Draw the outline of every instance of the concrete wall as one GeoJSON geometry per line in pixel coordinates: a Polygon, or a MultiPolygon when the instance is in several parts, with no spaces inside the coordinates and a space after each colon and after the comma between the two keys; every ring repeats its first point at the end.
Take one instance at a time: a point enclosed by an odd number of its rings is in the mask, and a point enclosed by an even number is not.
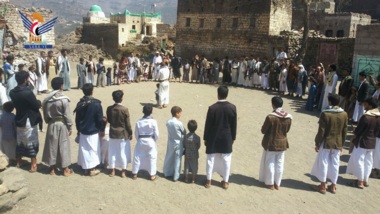
{"type": "Polygon", "coordinates": [[[367,75],[371,75],[376,78],[380,73],[380,41],[379,37],[380,33],[380,24],[373,24],[375,25],[358,26],[357,32],[357,36],[355,42],[354,56],[353,63],[353,72],[352,74],[356,81],[355,82],[358,87],[359,84],[358,77],[358,73],[362,71],[366,71],[367,75]]]}
{"type": "Polygon", "coordinates": [[[270,49],[268,39],[268,35],[278,35],[281,29],[290,28],[291,19],[291,0],[279,0],[275,8],[271,1],[251,0],[242,0],[238,1],[228,0],[216,0],[214,1],[178,1],[176,41],[176,53],[184,58],[189,58],[197,54],[204,54],[208,56],[223,57],[226,55],[233,56],[237,56],[253,54],[260,55],[267,55],[270,49]],[[190,20],[190,26],[187,26],[187,20],[190,20]],[[220,20],[220,27],[217,27],[218,20],[220,20]],[[233,26],[235,21],[237,25],[233,26]]]}
{"type": "Polygon", "coordinates": [[[119,39],[119,25],[117,24],[84,24],[83,27],[82,34],[81,43],[86,43],[94,45],[103,50],[109,53],[114,56],[116,55],[119,45],[118,43],[119,39]]]}

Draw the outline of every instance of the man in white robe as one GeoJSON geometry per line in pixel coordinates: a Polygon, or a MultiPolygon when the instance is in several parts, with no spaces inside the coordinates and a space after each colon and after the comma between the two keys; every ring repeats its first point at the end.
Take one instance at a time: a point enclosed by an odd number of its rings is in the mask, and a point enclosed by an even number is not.
{"type": "Polygon", "coordinates": [[[166,108],[169,103],[169,80],[170,72],[166,61],[165,61],[161,63],[161,64],[158,77],[159,79],[160,85],[158,90],[159,94],[159,100],[158,105],[159,103],[159,108],[166,108]]]}
{"type": "Polygon", "coordinates": [[[358,179],[352,185],[356,187],[362,189],[369,186],[368,181],[372,170],[373,164],[373,152],[375,148],[376,144],[376,139],[380,132],[380,110],[379,112],[377,101],[372,98],[367,98],[363,104],[366,111],[359,121],[357,126],[354,132],[354,136],[352,142],[352,153],[348,163],[346,173],[353,175],[358,179]]]}
{"type": "Polygon", "coordinates": [[[292,116],[286,112],[282,108],[283,104],[283,100],[279,97],[273,97],[271,102],[272,104],[273,112],[268,115],[267,116],[263,125],[261,131],[264,136],[262,142],[262,146],[264,149],[262,156],[260,168],[259,181],[264,182],[267,188],[271,190],[279,190],[281,184],[283,172],[284,170],[285,152],[289,147],[287,136],[291,126],[292,120],[292,116]]]}
{"type": "Polygon", "coordinates": [[[150,175],[153,182],[156,178],[157,160],[157,146],[156,144],[159,136],[159,132],[158,128],[157,121],[151,117],[152,111],[152,106],[146,104],[143,108],[144,117],[140,119],[136,122],[135,131],[135,137],[137,141],[134,153],[134,157],[132,169],[132,174],[133,174],[132,178],[136,179],[138,174],[139,170],[143,170],[147,171],[150,175]]]}
{"type": "Polygon", "coordinates": [[[104,137],[105,124],[103,120],[103,112],[101,104],[101,101],[96,99],[92,97],[93,91],[93,87],[92,83],[87,83],[81,88],[85,96],[81,98],[76,107],[74,111],[76,114],[75,122],[79,137],[78,161],[78,165],[82,167],[85,171],[85,174],[92,176],[99,174],[101,172],[94,168],[100,164],[100,138],[104,137]]]}
{"type": "Polygon", "coordinates": [[[157,51],[156,50],[155,55],[153,59],[154,71],[154,79],[156,82],[159,78],[159,72],[161,64],[163,61],[162,57],[161,57],[159,52],[157,51]]]}
{"type": "Polygon", "coordinates": [[[321,110],[323,111],[325,109],[329,106],[328,101],[328,96],[331,92],[331,94],[336,94],[336,88],[338,80],[338,76],[336,73],[336,65],[332,64],[330,66],[329,64],[328,73],[325,84],[326,83],[324,92],[322,106],[321,110]]]}
{"type": "Polygon", "coordinates": [[[40,53],[40,57],[38,57],[36,61],[37,63],[37,72],[36,72],[38,77],[37,84],[37,93],[39,94],[44,93],[48,91],[48,85],[46,73],[47,71],[46,53],[47,52],[43,51],[40,53]]]}
{"type": "Polygon", "coordinates": [[[322,183],[318,186],[312,186],[315,190],[323,194],[326,194],[326,189],[327,178],[333,183],[328,187],[328,191],[335,194],[339,172],[340,160],[340,156],[345,140],[347,132],[348,117],[346,112],[341,108],[339,106],[339,95],[328,95],[329,108],[322,111],[319,121],[319,127],[318,132],[315,138],[315,150],[318,154],[313,166],[311,173],[314,176],[322,183]]]}
{"type": "Polygon", "coordinates": [[[237,120],[236,106],[226,100],[228,94],[228,90],[227,86],[218,86],[218,102],[210,106],[207,113],[203,139],[206,147],[207,161],[206,170],[207,176],[207,180],[205,184],[205,188],[211,188],[212,172],[216,172],[223,178],[221,185],[223,189],[228,189],[231,163],[232,157],[232,146],[236,138],[237,120]]]}

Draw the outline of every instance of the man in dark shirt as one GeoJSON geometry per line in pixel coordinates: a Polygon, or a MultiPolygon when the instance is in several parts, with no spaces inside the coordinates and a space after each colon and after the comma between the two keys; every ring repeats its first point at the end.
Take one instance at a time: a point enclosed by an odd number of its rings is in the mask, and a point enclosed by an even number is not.
{"type": "Polygon", "coordinates": [[[36,157],[39,150],[39,145],[37,125],[42,119],[41,115],[39,111],[41,103],[32,92],[27,85],[29,76],[29,72],[21,71],[16,73],[15,79],[16,79],[18,86],[12,89],[9,94],[11,99],[16,109],[16,115],[15,120],[17,128],[17,143],[16,150],[17,162],[17,166],[20,166],[21,162],[21,159],[23,156],[31,158],[31,167],[30,172],[36,172],[37,168],[36,157]]]}
{"type": "Polygon", "coordinates": [[[99,174],[99,170],[96,170],[95,167],[100,164],[100,143],[99,138],[104,136],[105,123],[103,121],[103,112],[101,104],[101,101],[96,99],[92,97],[93,91],[93,85],[88,83],[83,86],[82,90],[85,96],[79,101],[74,112],[76,112],[76,116],[75,121],[78,132],[79,138],[79,145],[78,164],[84,169],[86,174],[93,176],[99,174]]]}

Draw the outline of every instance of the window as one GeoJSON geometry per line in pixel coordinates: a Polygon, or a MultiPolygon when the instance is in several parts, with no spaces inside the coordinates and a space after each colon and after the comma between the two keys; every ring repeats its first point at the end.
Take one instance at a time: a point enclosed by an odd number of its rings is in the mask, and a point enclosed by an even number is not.
{"type": "Polygon", "coordinates": [[[250,21],[250,28],[255,28],[256,24],[256,19],[255,18],[251,18],[250,21]]]}
{"type": "Polygon", "coordinates": [[[122,32],[124,32],[124,28],[122,28],[122,32]]]}
{"type": "Polygon", "coordinates": [[[327,37],[333,37],[333,30],[326,30],[325,35],[327,37]]]}
{"type": "Polygon", "coordinates": [[[238,26],[238,18],[233,18],[232,23],[232,28],[237,28],[238,26]]]}
{"type": "Polygon", "coordinates": [[[336,36],[337,37],[344,37],[344,30],[338,30],[336,36]]]}
{"type": "Polygon", "coordinates": [[[221,18],[217,18],[216,23],[216,28],[221,28],[221,24],[222,20],[221,18]]]}
{"type": "Polygon", "coordinates": [[[199,28],[203,28],[204,26],[204,19],[202,19],[204,18],[200,19],[199,26],[199,28]]]}
{"type": "Polygon", "coordinates": [[[132,25],[132,29],[135,30],[136,30],[136,25],[132,25]]]}
{"type": "Polygon", "coordinates": [[[186,18],[186,27],[190,27],[191,21],[191,19],[190,18],[186,18]]]}

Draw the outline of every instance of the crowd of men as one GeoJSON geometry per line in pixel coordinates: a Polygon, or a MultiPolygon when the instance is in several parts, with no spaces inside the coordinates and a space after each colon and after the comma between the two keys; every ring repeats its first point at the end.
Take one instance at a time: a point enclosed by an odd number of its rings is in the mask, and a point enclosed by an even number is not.
{"type": "MultiPolygon", "coordinates": [[[[122,105],[123,92],[118,90],[111,93],[115,103],[107,108],[107,117],[103,117],[101,101],[93,97],[93,87],[115,84],[138,82],[143,78],[147,80],[151,79],[159,82],[157,91],[159,108],[166,108],[169,102],[169,80],[172,79],[187,82],[232,84],[238,86],[260,88],[264,90],[273,90],[301,98],[309,87],[309,95],[307,107],[311,104],[311,109],[318,108],[322,111],[319,121],[319,128],[315,138],[315,150],[318,154],[311,173],[319,179],[321,184],[312,188],[324,194],[327,190],[335,194],[339,171],[340,155],[347,136],[347,127],[350,119],[357,124],[351,144],[351,155],[346,172],[358,178],[352,185],[361,188],[367,187],[370,175],[379,178],[380,158],[380,113],[378,107],[380,91],[380,78],[367,77],[365,72],[359,72],[360,86],[355,88],[348,69],[342,69],[343,79],[336,94],[338,80],[337,67],[333,64],[324,69],[323,65],[311,66],[310,73],[302,66],[289,59],[282,48],[277,57],[270,60],[244,56],[230,61],[228,57],[223,60],[216,59],[210,64],[204,56],[195,56],[192,62],[182,60],[178,57],[156,53],[150,67],[131,52],[129,57],[124,56],[111,68],[106,68],[102,57],[96,65],[91,55],[86,62],[82,57],[77,65],[78,87],[85,93],[74,110],[76,114],[75,122],[78,135],[76,139],[79,144],[78,163],[89,175],[95,175],[99,173],[96,167],[103,162],[100,153],[100,140],[104,138],[107,123],[110,123],[107,165],[112,169],[111,176],[115,176],[115,168],[122,168],[122,177],[126,177],[125,170],[131,161],[130,141],[133,137],[128,109],[122,105]],[[370,84],[376,89],[370,93],[370,84]],[[219,73],[224,75],[219,83],[219,73]],[[329,179],[333,184],[326,186],[329,179]]],[[[55,175],[56,164],[61,164],[64,176],[70,176],[72,172],[70,168],[71,160],[69,137],[72,133],[73,122],[69,105],[70,100],[63,92],[71,89],[70,78],[70,66],[67,50],[62,50],[60,56],[56,59],[51,52],[41,52],[36,62],[25,71],[23,65],[19,65],[17,73],[13,65],[14,56],[10,55],[6,56],[6,62],[0,72],[0,79],[6,86],[0,85],[1,114],[0,125],[7,139],[2,138],[2,149],[20,166],[22,157],[31,157],[31,172],[37,172],[37,162],[36,158],[39,148],[37,124],[44,120],[48,124],[42,161],[51,167],[50,174],[55,175]],[[36,94],[48,93],[42,103],[36,99],[36,94]],[[12,117],[13,108],[16,108],[16,115],[12,117]],[[40,107],[43,111],[43,119],[40,113],[40,107]],[[4,121],[3,114],[9,119],[4,121]],[[48,85],[52,88],[50,92],[48,85]]],[[[218,102],[209,108],[204,135],[207,157],[207,174],[206,189],[211,186],[212,171],[216,171],[223,176],[222,187],[228,189],[232,147],[236,137],[237,120],[236,107],[227,101],[228,88],[221,85],[218,89],[218,102]],[[222,124],[231,123],[227,127],[222,124]]],[[[282,108],[283,102],[281,97],[277,96],[272,99],[272,111],[266,118],[261,130],[264,135],[262,143],[263,153],[260,170],[260,181],[264,182],[269,189],[279,189],[283,172],[285,152],[289,146],[287,136],[294,118],[282,108]]],[[[157,126],[150,116],[153,110],[144,106],[144,116],[136,126],[135,136],[141,144],[148,144],[148,154],[142,149],[136,153],[132,176],[136,179],[139,168],[146,169],[140,162],[148,162],[151,180],[155,180],[157,153],[154,149],[158,137],[157,126]]],[[[181,111],[180,107],[172,107],[172,117],[167,124],[169,135],[167,156],[163,173],[178,181],[185,131],[180,121],[181,111]],[[173,127],[172,135],[169,127],[173,127]]]]}

